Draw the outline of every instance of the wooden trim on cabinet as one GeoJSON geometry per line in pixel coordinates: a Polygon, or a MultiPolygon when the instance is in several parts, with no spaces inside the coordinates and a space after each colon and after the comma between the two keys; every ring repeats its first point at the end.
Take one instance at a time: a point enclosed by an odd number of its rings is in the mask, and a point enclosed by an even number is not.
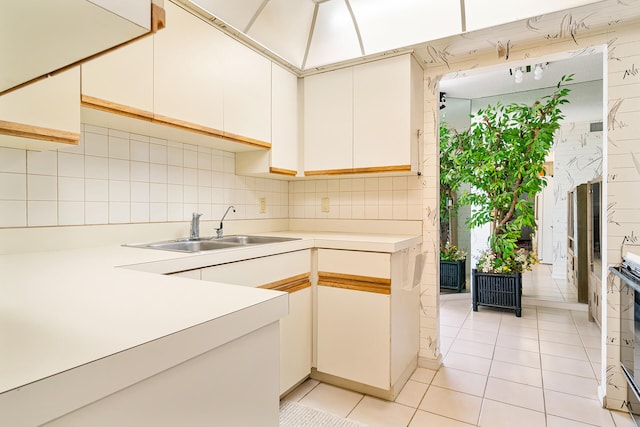
{"type": "Polygon", "coordinates": [[[390,295],[391,285],[391,280],[387,278],[383,278],[327,272],[318,272],[318,285],[323,286],[360,291],[384,294],[390,295]]]}
{"type": "Polygon", "coordinates": [[[48,128],[25,124],[5,121],[0,121],[0,135],[6,135],[45,141],[49,141],[58,143],[62,143],[72,145],[78,145],[80,138],[80,133],[71,132],[48,128]]]}
{"type": "Polygon", "coordinates": [[[331,169],[329,170],[320,170],[304,171],[304,175],[306,176],[327,175],[336,175],[351,174],[353,169],[331,169]]]}
{"type": "Polygon", "coordinates": [[[269,171],[270,173],[283,175],[290,176],[296,176],[298,171],[294,170],[284,169],[282,168],[270,167],[269,171]]]}
{"type": "Polygon", "coordinates": [[[310,273],[305,273],[298,275],[294,276],[270,283],[259,286],[259,288],[282,291],[291,293],[311,286],[310,279],[310,273]]]}
{"type": "Polygon", "coordinates": [[[152,2],[151,7],[151,33],[154,33],[166,27],[166,13],[164,8],[152,2]]]}
{"type": "Polygon", "coordinates": [[[189,122],[160,115],[154,114],[153,117],[152,122],[159,124],[168,126],[187,131],[202,134],[208,136],[220,138],[224,137],[223,136],[223,132],[219,130],[199,125],[189,122]]]}
{"type": "Polygon", "coordinates": [[[360,168],[356,168],[352,169],[352,173],[356,174],[363,173],[367,173],[390,172],[411,172],[411,165],[395,165],[393,166],[383,166],[360,168]]]}
{"type": "Polygon", "coordinates": [[[220,130],[165,116],[153,114],[154,113],[86,95],[81,95],[81,106],[132,118],[147,121],[156,124],[176,128],[184,131],[196,133],[211,137],[217,138],[265,149],[271,149],[270,143],[224,132],[220,130]]]}
{"type": "Polygon", "coordinates": [[[361,168],[341,169],[319,170],[305,171],[304,174],[305,176],[328,175],[337,175],[360,174],[372,173],[391,172],[411,172],[411,165],[396,165],[394,166],[382,166],[361,168]]]}
{"type": "Polygon", "coordinates": [[[228,132],[223,132],[223,138],[232,141],[254,146],[259,148],[270,149],[271,147],[271,143],[256,139],[235,134],[228,132]]]}
{"type": "Polygon", "coordinates": [[[81,106],[124,116],[146,121],[153,121],[153,113],[148,111],[135,108],[86,95],[81,95],[81,106]]]}

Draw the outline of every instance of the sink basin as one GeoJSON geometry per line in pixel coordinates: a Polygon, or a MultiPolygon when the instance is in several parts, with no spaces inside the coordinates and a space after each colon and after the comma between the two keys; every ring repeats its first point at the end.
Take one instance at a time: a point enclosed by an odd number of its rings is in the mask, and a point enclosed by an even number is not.
{"type": "Polygon", "coordinates": [[[214,240],[220,242],[231,242],[236,244],[245,245],[265,244],[270,243],[276,243],[294,240],[300,240],[297,238],[273,237],[271,236],[260,236],[238,235],[231,235],[214,240]]]}
{"type": "Polygon", "coordinates": [[[274,237],[268,236],[231,235],[222,238],[182,239],[141,244],[125,245],[133,247],[192,253],[196,252],[207,251],[253,245],[257,245],[282,242],[300,239],[296,238],[274,237]]]}
{"type": "Polygon", "coordinates": [[[235,244],[209,240],[196,240],[192,241],[173,241],[152,243],[139,246],[155,249],[184,252],[196,252],[219,249],[233,247],[238,247],[235,244]]]}

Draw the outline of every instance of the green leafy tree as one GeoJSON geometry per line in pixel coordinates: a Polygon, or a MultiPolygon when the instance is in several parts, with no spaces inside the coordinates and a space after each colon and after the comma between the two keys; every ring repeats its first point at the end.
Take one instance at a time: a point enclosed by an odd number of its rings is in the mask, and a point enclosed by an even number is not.
{"type": "Polygon", "coordinates": [[[454,161],[457,147],[457,135],[456,131],[448,128],[446,122],[441,121],[439,130],[440,144],[440,243],[441,257],[447,250],[447,246],[452,244],[451,215],[457,211],[457,206],[456,193],[460,186],[461,182],[457,173],[454,161]]]}
{"type": "Polygon", "coordinates": [[[474,205],[475,209],[466,224],[470,229],[486,224],[492,225],[489,243],[494,271],[522,271],[522,253],[518,251],[517,241],[524,226],[535,228],[534,196],[546,186],[544,167],[545,159],[553,143],[553,137],[563,117],[560,106],[569,102],[567,98],[570,90],[560,86],[572,80],[572,74],[561,78],[554,93],[528,105],[514,103],[506,105],[498,104],[478,111],[472,118],[472,124],[469,130],[456,135],[457,146],[451,157],[452,172],[460,182],[469,182],[474,189],[462,194],[459,199],[460,205],[474,205]]]}

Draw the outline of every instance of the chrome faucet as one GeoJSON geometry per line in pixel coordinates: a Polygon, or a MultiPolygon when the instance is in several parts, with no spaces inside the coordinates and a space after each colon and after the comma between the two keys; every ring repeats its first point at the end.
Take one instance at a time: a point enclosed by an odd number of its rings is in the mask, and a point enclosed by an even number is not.
{"type": "Polygon", "coordinates": [[[190,239],[195,240],[199,239],[199,225],[201,214],[195,212],[194,211],[192,215],[191,226],[190,235],[190,239]]]}
{"type": "Polygon", "coordinates": [[[233,210],[234,214],[236,211],[234,207],[235,206],[229,206],[225,212],[220,222],[220,227],[216,229],[215,228],[216,232],[217,238],[222,238],[223,236],[223,222],[225,218],[229,211],[229,210],[233,210]]]}

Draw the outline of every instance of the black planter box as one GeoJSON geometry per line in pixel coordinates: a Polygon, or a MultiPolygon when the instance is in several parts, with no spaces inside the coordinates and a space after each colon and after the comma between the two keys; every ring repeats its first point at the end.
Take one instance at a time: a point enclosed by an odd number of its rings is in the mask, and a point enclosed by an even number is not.
{"type": "Polygon", "coordinates": [[[515,310],[516,317],[521,317],[522,273],[503,274],[478,272],[475,268],[472,271],[472,292],[473,310],[478,312],[478,305],[488,306],[515,310]]]}
{"type": "Polygon", "coordinates": [[[448,261],[440,260],[440,289],[457,291],[458,293],[465,289],[466,283],[466,259],[456,261],[448,261]]]}

